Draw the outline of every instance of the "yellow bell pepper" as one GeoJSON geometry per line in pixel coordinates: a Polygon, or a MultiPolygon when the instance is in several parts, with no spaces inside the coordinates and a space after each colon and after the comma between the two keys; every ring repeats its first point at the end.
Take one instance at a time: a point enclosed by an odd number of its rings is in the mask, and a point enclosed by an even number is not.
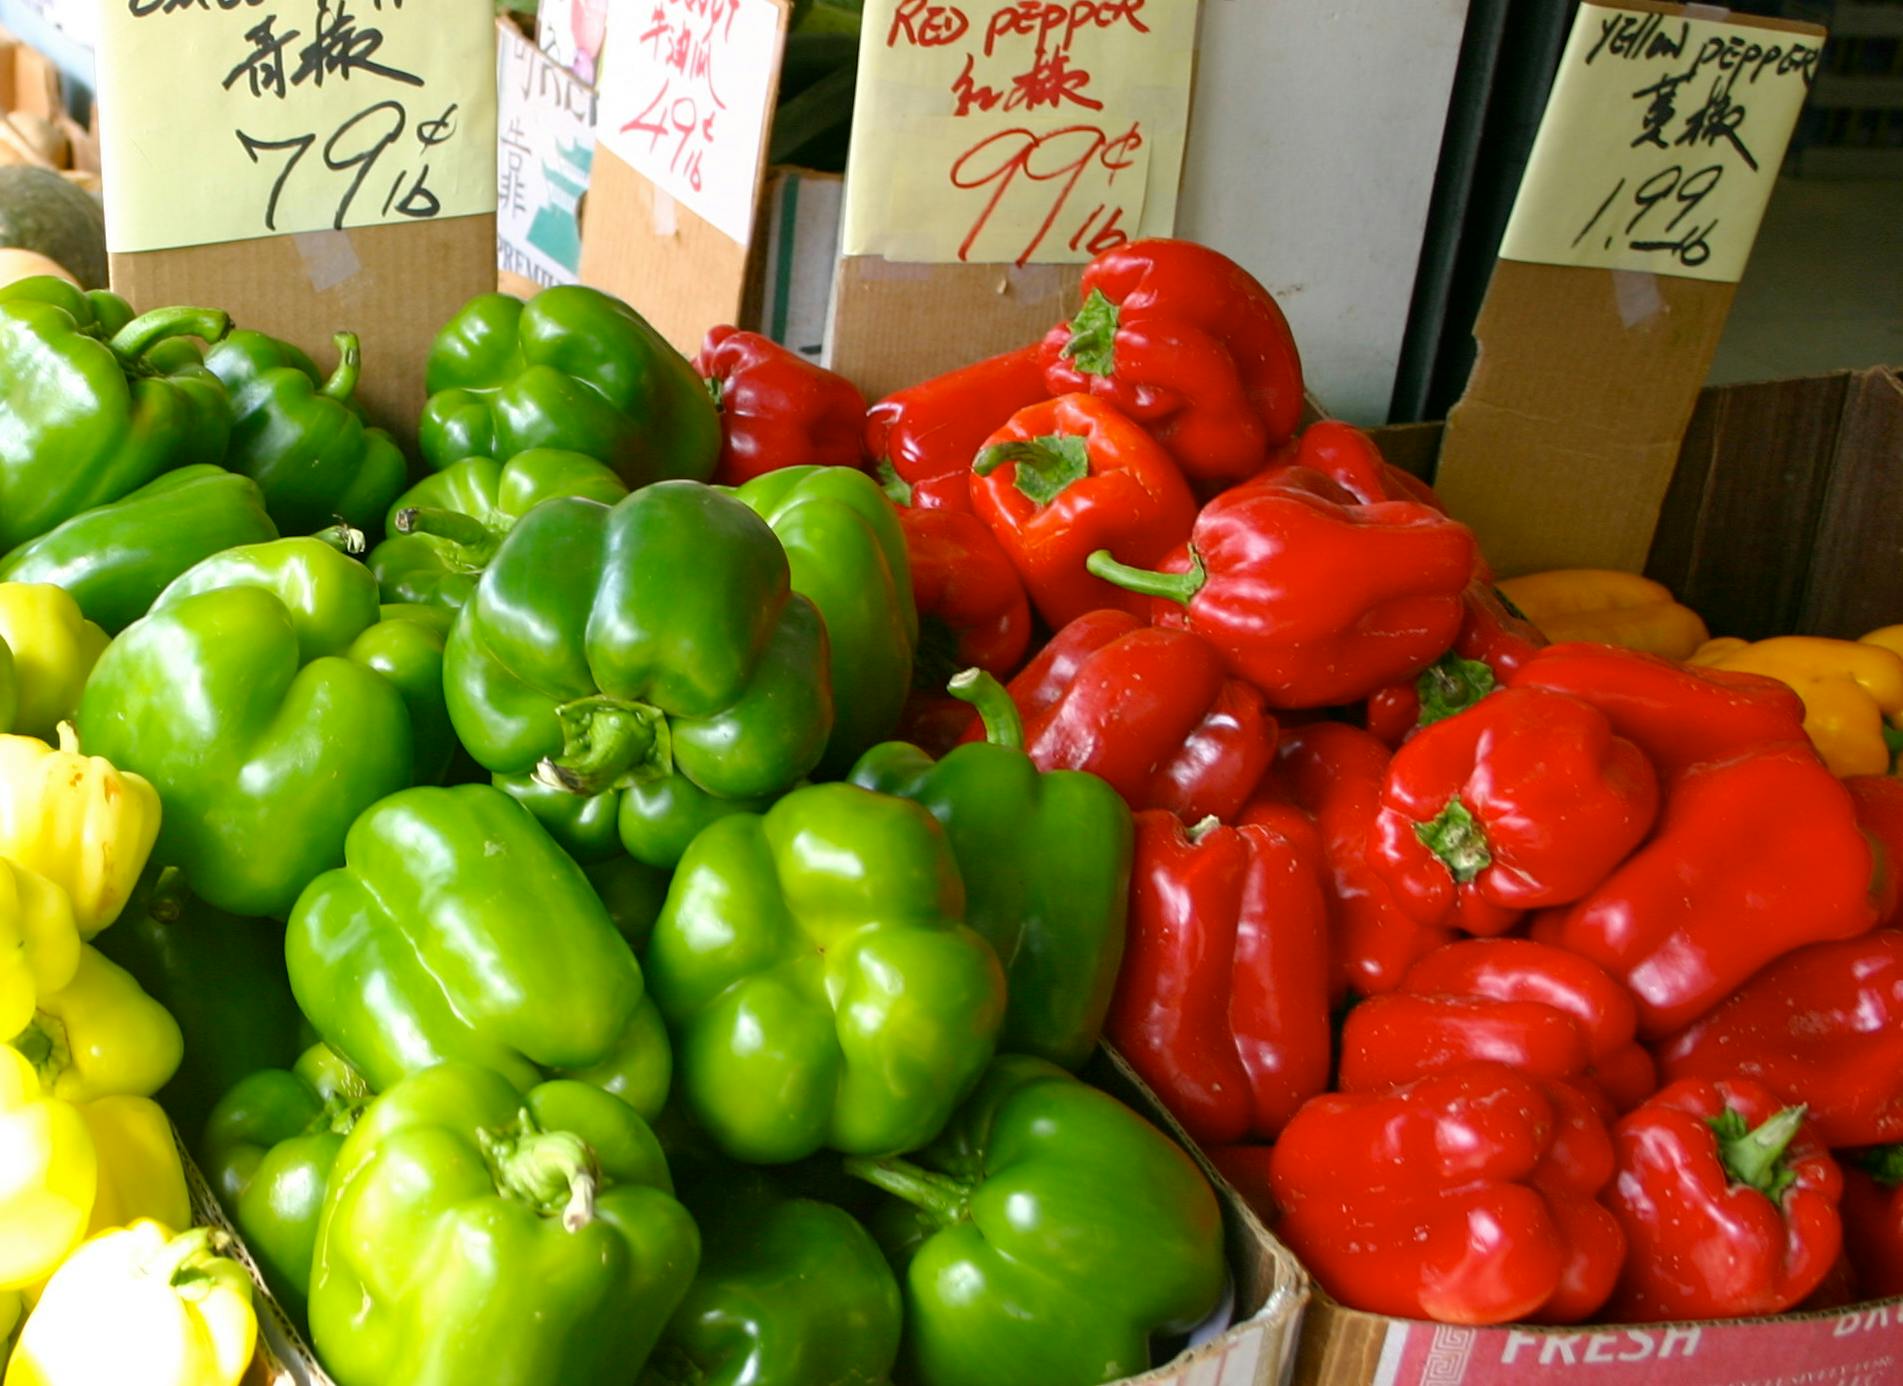
{"type": "Polygon", "coordinates": [[[72,716],[86,679],[111,639],[102,628],[85,619],[76,601],[62,589],[49,584],[0,583],[0,638],[10,649],[18,699],[11,730],[49,739],[58,723],[72,716]]]}
{"type": "Polygon", "coordinates": [[[74,1106],[44,1094],[33,1066],[15,1050],[0,1046],[0,1291],[21,1290],[46,1278],[83,1238],[92,1214],[98,1179],[98,1167],[93,1137],[74,1106]]]}
{"type": "Polygon", "coordinates": [[[57,749],[36,737],[0,735],[0,855],[42,874],[67,891],[82,938],[91,939],[120,915],[145,866],[160,827],[160,800],[154,787],[140,775],[115,769],[106,759],[81,754],[71,723],[59,723],[57,749]]]}
{"type": "Polygon", "coordinates": [[[126,1228],[106,1232],[82,1245],[53,1277],[25,1325],[4,1379],[5,1386],[104,1386],[108,1383],[138,1383],[142,1386],[239,1386],[256,1351],[257,1323],[250,1278],[238,1263],[219,1253],[229,1236],[209,1228],[196,1228],[179,1236],[155,1221],[142,1220],[126,1228]]]}
{"type": "Polygon", "coordinates": [[[1578,569],[1547,571],[1499,581],[1495,586],[1553,642],[1586,641],[1602,643],[1682,660],[1709,638],[1707,628],[1698,614],[1678,603],[1667,587],[1637,574],[1612,570],[1578,569]]]}
{"type": "Polygon", "coordinates": [[[1886,731],[1903,712],[1903,656],[1877,644],[1816,637],[1786,636],[1750,643],[1731,638],[1710,640],[1691,655],[1690,664],[1754,673],[1778,679],[1796,691],[1805,705],[1805,730],[1828,767],[1839,776],[1888,773],[1893,753],[1886,731]]]}
{"type": "Polygon", "coordinates": [[[97,1190],[87,1234],[130,1224],[139,1219],[153,1219],[171,1226],[188,1226],[192,1220],[190,1197],[173,1128],[163,1110],[149,1098],[127,1096],[102,1098],[76,1107],[92,1138],[98,1161],[97,1190]]]}
{"type": "Polygon", "coordinates": [[[81,1104],[112,1095],[149,1096],[171,1079],[182,1059],[182,1036],[176,1021],[129,973],[88,945],[82,945],[78,966],[64,989],[40,996],[32,1019],[10,1042],[34,1064],[46,1093],[81,1104]]]}
{"type": "Polygon", "coordinates": [[[1872,631],[1859,638],[1859,642],[1887,649],[1903,657],[1903,624],[1882,627],[1872,631]]]}
{"type": "Polygon", "coordinates": [[[33,1019],[40,997],[60,991],[71,983],[80,964],[81,945],[70,902],[61,888],[36,873],[0,857],[0,1036],[18,1035],[33,1019]]]}

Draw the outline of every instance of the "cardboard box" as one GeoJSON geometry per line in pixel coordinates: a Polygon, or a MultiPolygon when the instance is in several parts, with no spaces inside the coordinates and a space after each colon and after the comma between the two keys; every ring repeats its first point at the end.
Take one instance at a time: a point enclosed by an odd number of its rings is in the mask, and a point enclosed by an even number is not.
{"type": "MultiPolygon", "coordinates": [[[[1170,1361],[1115,1386],[1282,1386],[1293,1360],[1308,1280],[1289,1252],[1270,1235],[1259,1218],[1216,1171],[1121,1057],[1105,1046],[1082,1076],[1130,1105],[1167,1132],[1191,1154],[1217,1191],[1222,1209],[1226,1247],[1234,1291],[1234,1310],[1230,1326],[1209,1340],[1180,1353],[1170,1361]]],[[[235,1238],[230,1253],[250,1271],[256,1292],[260,1332],[258,1356],[244,1386],[334,1386],[302,1336],[265,1287],[260,1271],[181,1142],[179,1146],[197,1223],[221,1228],[235,1238]]]]}

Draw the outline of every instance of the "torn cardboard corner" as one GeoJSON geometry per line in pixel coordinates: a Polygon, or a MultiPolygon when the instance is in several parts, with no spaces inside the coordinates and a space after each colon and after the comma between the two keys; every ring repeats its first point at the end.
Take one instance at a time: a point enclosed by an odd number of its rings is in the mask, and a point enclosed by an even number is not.
{"type": "Polygon", "coordinates": [[[59,123],[66,114],[61,96],[58,68],[39,52],[0,26],[0,110],[24,113],[59,123]]]}
{"type": "Polygon", "coordinates": [[[406,447],[413,443],[417,418],[425,399],[424,376],[430,346],[438,329],[472,297],[497,288],[495,216],[485,215],[280,236],[110,256],[112,287],[141,309],[164,304],[193,304],[225,309],[236,327],[255,329],[300,345],[323,365],[333,359],[329,339],[337,331],[353,331],[361,339],[364,365],[357,396],[374,422],[389,429],[406,447]]]}
{"type": "Polygon", "coordinates": [[[877,256],[851,256],[840,259],[828,332],[830,368],[849,378],[870,400],[994,354],[1032,344],[1075,313],[1083,265],[922,264],[889,262],[877,256]]]}
{"type": "Polygon", "coordinates": [[[1475,328],[1478,356],[1464,395],[1449,413],[1434,485],[1453,514],[1473,527],[1498,574],[1505,576],[1551,568],[1594,567],[1637,571],[1643,568],[1687,423],[1716,348],[1736,288],[1730,284],[1596,268],[1503,261],[1498,262],[1475,328]]]}

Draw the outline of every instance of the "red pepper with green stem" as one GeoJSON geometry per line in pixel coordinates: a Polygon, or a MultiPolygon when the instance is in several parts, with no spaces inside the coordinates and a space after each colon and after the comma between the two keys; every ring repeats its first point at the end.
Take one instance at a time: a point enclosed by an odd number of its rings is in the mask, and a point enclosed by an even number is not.
{"type": "Polygon", "coordinates": [[[873,470],[897,503],[925,508],[970,509],[965,483],[973,461],[989,436],[1021,410],[1050,397],[1036,345],[986,359],[888,395],[870,407],[864,418],[864,445],[873,470]]]}
{"type": "Polygon", "coordinates": [[[1615,1320],[1634,1322],[1767,1316],[1785,1312],[1811,1295],[1837,1261],[1842,1241],[1838,1206],[1844,1184],[1838,1167],[1805,1122],[1803,1107],[1786,1107],[1770,1090],[1748,1080],[1685,1080],[1668,1086],[1621,1120],[1615,1129],[1616,1175],[1604,1198],[1623,1228],[1631,1251],[1609,1312],[1615,1320]]]}
{"type": "Polygon", "coordinates": [[[1143,601],[1090,575],[1085,564],[1095,550],[1106,550],[1139,565],[1156,561],[1187,537],[1196,515],[1195,501],[1171,458],[1145,432],[1108,405],[1084,395],[1067,395],[1022,409],[987,439],[972,465],[969,487],[972,506],[1010,557],[1040,615],[1053,630],[1090,611],[1111,608],[1142,611],[1143,601]]]}
{"type": "Polygon", "coordinates": [[[1893,928],[1903,924],[1903,780],[1890,775],[1848,776],[1842,782],[1853,798],[1858,822],[1878,850],[1882,863],[1882,887],[1879,893],[1879,927],[1893,928]]]}
{"type": "Polygon", "coordinates": [[[1321,843],[1311,821],[1291,806],[1273,820],[1232,829],[1207,818],[1188,830],[1174,814],[1156,811],[1138,814],[1128,941],[1105,1033],[1194,1138],[1206,1144],[1273,1138],[1303,1102],[1327,1089],[1331,1054],[1328,929],[1321,883],[1321,843]]]}
{"type": "Polygon", "coordinates": [[[1399,747],[1415,730],[1460,713],[1505,683],[1507,677],[1546,643],[1541,633],[1488,582],[1476,578],[1462,594],[1464,617],[1453,647],[1417,677],[1376,691],[1367,699],[1366,724],[1369,730],[1391,747],[1399,747]]]}
{"type": "Polygon", "coordinates": [[[1885,1298],[1903,1294],[1903,1145],[1891,1145],[1867,1150],[1843,1152],[1844,1195],[1841,1207],[1846,1251],[1855,1273],[1860,1296],[1867,1298],[1885,1298]]]}
{"type": "Polygon", "coordinates": [[[721,423],[721,451],[712,482],[736,487],[766,472],[796,465],[858,466],[862,460],[861,445],[866,408],[864,398],[851,382],[760,334],[724,325],[711,328],[693,365],[713,395],[721,423]]]}
{"type": "MultiPolygon", "coordinates": [[[[1234,818],[1274,759],[1277,729],[1259,691],[1227,675],[1214,649],[1187,632],[1156,629],[1123,611],[1098,610],[1070,622],[1007,686],[1024,724],[1025,748],[1041,770],[1088,770],[1109,782],[1134,810],[1166,809],[1189,821],[1234,818]]],[[[979,740],[982,729],[972,726],[963,739],[979,740]]]]}
{"type": "Polygon", "coordinates": [[[1297,431],[1304,407],[1301,365],[1293,335],[1275,300],[1246,270],[1214,250],[1182,240],[1152,239],[1126,243],[1099,256],[1082,272],[1082,305],[1076,317],[1051,329],[1040,349],[1049,394],[1087,392],[1125,412],[1165,446],[1197,488],[1210,493],[1253,476],[1267,466],[1272,451],[1297,431]]]}
{"type": "Polygon", "coordinates": [[[1476,551],[1472,532],[1434,509],[1405,501],[1360,505],[1336,483],[1305,468],[1287,468],[1256,483],[1235,488],[1208,503],[1197,518],[1188,543],[1151,571],[1120,561],[1107,550],[1089,555],[1090,573],[1154,600],[1151,615],[1157,625],[1188,628],[1218,648],[1232,673],[1257,685],[1277,708],[1327,707],[1357,701],[1384,686],[1421,673],[1452,645],[1463,619],[1462,593],[1472,577],[1476,551]]]}

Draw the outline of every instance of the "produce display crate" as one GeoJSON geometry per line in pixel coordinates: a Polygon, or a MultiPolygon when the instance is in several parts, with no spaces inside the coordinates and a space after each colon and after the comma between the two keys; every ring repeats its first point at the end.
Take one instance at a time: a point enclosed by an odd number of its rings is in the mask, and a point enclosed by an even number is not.
{"type": "MultiPolygon", "coordinates": [[[[1262,1221],[1215,1169],[1120,1055],[1105,1046],[1081,1076],[1142,1113],[1190,1153],[1215,1190],[1221,1206],[1234,1303],[1228,1327],[1182,1351],[1171,1360],[1139,1376],[1124,1380],[1134,1386],[1278,1386],[1289,1379],[1310,1282],[1290,1252],[1268,1232],[1262,1221]]],[[[230,1253],[243,1264],[253,1280],[259,1320],[259,1349],[244,1386],[334,1386],[302,1335],[266,1287],[257,1264],[181,1141],[180,1148],[196,1223],[221,1228],[235,1239],[230,1253]]]]}

